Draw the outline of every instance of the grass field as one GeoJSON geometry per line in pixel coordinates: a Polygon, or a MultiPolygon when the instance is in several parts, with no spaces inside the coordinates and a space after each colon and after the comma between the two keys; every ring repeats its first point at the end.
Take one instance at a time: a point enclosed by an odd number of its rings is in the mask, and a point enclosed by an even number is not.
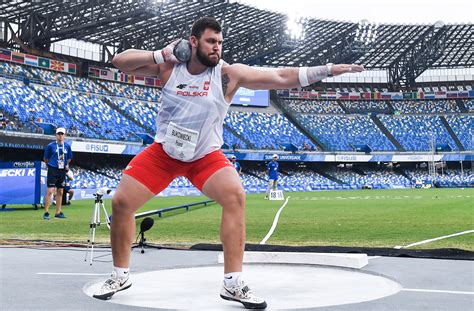
{"type": "MultiPolygon", "coordinates": [[[[291,198],[280,216],[277,228],[266,244],[294,245],[388,247],[399,245],[406,245],[420,241],[474,229],[474,189],[406,189],[401,190],[371,190],[327,191],[296,193],[285,193],[291,198]]],[[[60,241],[87,243],[89,224],[94,205],[94,201],[75,201],[64,209],[67,219],[42,220],[43,210],[34,210],[26,206],[12,206],[17,210],[0,212],[0,240],[12,239],[60,241]]],[[[165,213],[161,219],[154,215],[155,225],[146,235],[148,242],[158,244],[191,245],[197,243],[219,243],[219,225],[222,208],[215,203],[204,207],[193,207],[187,213],[184,209],[165,213]]],[[[260,195],[247,195],[247,242],[252,243],[259,243],[266,235],[272,224],[276,213],[284,201],[267,201],[260,195]]],[[[471,233],[422,245],[415,248],[458,248],[474,251],[474,234],[471,233]]],[[[169,197],[155,199],[146,204],[139,212],[205,200],[205,197],[169,197]]],[[[108,228],[104,225],[97,229],[96,242],[108,243],[108,228]]],[[[111,210],[111,200],[105,202],[107,210],[111,210]]]]}

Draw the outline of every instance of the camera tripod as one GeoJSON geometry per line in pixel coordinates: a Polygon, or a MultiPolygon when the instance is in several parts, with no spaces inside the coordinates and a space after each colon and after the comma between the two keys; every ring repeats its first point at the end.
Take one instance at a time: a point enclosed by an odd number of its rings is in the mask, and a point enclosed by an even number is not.
{"type": "Polygon", "coordinates": [[[89,252],[90,247],[90,265],[92,265],[94,248],[95,236],[96,229],[101,223],[100,217],[101,219],[100,211],[102,207],[105,217],[105,223],[110,231],[110,219],[102,199],[103,195],[98,193],[94,194],[95,199],[95,203],[93,212],[90,223],[90,227],[87,247],[84,261],[87,261],[87,256],[89,252]]]}

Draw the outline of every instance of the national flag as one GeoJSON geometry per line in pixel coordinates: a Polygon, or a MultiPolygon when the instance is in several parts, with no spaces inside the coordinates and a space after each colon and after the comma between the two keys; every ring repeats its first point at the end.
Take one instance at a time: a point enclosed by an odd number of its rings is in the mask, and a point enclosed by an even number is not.
{"type": "Polygon", "coordinates": [[[155,84],[154,78],[146,77],[145,78],[145,85],[152,86],[156,85],[155,84]]]}
{"type": "Polygon", "coordinates": [[[330,99],[337,99],[337,93],[335,92],[328,92],[325,94],[323,94],[323,97],[330,99]]]}
{"type": "Polygon", "coordinates": [[[337,98],[343,100],[348,100],[349,98],[349,93],[345,92],[340,92],[342,93],[338,93],[337,98]]]}
{"type": "Polygon", "coordinates": [[[392,95],[389,93],[379,93],[377,94],[381,95],[381,99],[388,99],[388,100],[392,99],[392,95]]]}
{"type": "Polygon", "coordinates": [[[128,79],[128,75],[126,74],[121,73],[120,76],[120,81],[122,82],[126,82],[128,79]]]}
{"type": "Polygon", "coordinates": [[[289,97],[299,97],[299,91],[290,90],[289,93],[289,97]]]}
{"type": "Polygon", "coordinates": [[[145,77],[143,76],[135,76],[135,84],[141,85],[145,85],[145,77]]]}
{"type": "Polygon", "coordinates": [[[318,98],[319,96],[319,92],[317,92],[313,90],[311,90],[309,96],[310,94],[310,98],[318,98]]]}
{"type": "Polygon", "coordinates": [[[111,70],[107,70],[103,69],[100,72],[100,78],[104,79],[111,80],[114,78],[114,74],[111,70]]]}
{"type": "Polygon", "coordinates": [[[157,79],[154,79],[155,86],[157,87],[161,86],[161,80],[157,79]]]}
{"type": "Polygon", "coordinates": [[[6,60],[10,61],[11,59],[11,51],[7,50],[0,49],[0,59],[6,60]]]}
{"type": "Polygon", "coordinates": [[[118,72],[114,72],[113,76],[113,80],[116,81],[120,81],[120,73],[118,72]]]}
{"type": "Polygon", "coordinates": [[[90,67],[89,70],[89,76],[90,76],[94,78],[95,78],[99,77],[100,71],[99,69],[94,67],[90,67]]]}
{"type": "Polygon", "coordinates": [[[362,92],[362,97],[363,99],[370,100],[371,98],[375,98],[373,97],[372,96],[373,93],[368,92],[364,92],[363,94],[362,92]]]}
{"type": "Polygon", "coordinates": [[[425,92],[424,98],[427,99],[435,99],[435,93],[433,92],[427,92],[426,94],[425,92]]]}
{"type": "MultiPolygon", "coordinates": [[[[64,72],[70,73],[72,74],[76,74],[76,68],[77,70],[76,64],[72,63],[65,63],[65,67],[64,72]]],[[[98,73],[97,71],[97,75],[98,77],[98,73]]]]}
{"type": "Polygon", "coordinates": [[[361,97],[359,92],[350,92],[349,95],[349,99],[352,100],[359,100],[361,97]]]}
{"type": "Polygon", "coordinates": [[[25,54],[24,60],[24,64],[32,66],[38,66],[38,57],[36,56],[25,54]]]}
{"type": "Polygon", "coordinates": [[[12,52],[12,56],[11,59],[14,63],[15,62],[23,64],[24,62],[24,56],[26,56],[22,53],[16,52],[12,52]]]}
{"type": "Polygon", "coordinates": [[[458,96],[458,95],[457,91],[453,92],[447,92],[447,98],[457,98],[458,96]]]}
{"type": "Polygon", "coordinates": [[[50,69],[58,71],[64,71],[64,62],[53,60],[52,60],[50,65],[50,69]]]}
{"type": "Polygon", "coordinates": [[[458,94],[458,98],[467,98],[469,97],[469,93],[466,91],[464,92],[459,92],[458,94]]]}
{"type": "Polygon", "coordinates": [[[50,59],[44,58],[39,57],[38,60],[38,66],[41,67],[49,69],[50,67],[50,59]]]}
{"type": "Polygon", "coordinates": [[[435,92],[435,98],[446,98],[446,92],[442,91],[438,91],[440,92],[435,92]]]}

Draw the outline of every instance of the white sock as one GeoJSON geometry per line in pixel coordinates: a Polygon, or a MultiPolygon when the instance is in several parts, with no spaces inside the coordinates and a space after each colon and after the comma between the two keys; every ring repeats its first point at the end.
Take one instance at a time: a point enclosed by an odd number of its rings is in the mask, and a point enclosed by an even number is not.
{"type": "Polygon", "coordinates": [[[224,280],[225,286],[230,287],[235,285],[237,280],[242,274],[242,272],[230,272],[232,273],[228,273],[224,274],[224,280]]]}
{"type": "Polygon", "coordinates": [[[129,276],[129,268],[126,268],[114,267],[114,271],[116,272],[117,277],[122,278],[128,278],[129,276]]]}

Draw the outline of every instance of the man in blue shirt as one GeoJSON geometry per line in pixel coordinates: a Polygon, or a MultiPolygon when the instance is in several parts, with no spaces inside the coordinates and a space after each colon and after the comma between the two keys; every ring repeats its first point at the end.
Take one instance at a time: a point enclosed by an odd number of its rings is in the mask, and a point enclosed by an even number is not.
{"type": "MultiPolygon", "coordinates": [[[[44,154],[44,162],[48,165],[47,184],[47,192],[45,198],[45,212],[43,217],[46,221],[50,219],[49,210],[53,193],[56,191],[56,198],[62,198],[64,188],[66,184],[66,173],[69,168],[69,164],[72,158],[72,151],[70,145],[64,142],[66,132],[64,128],[57,128],[56,133],[56,141],[51,143],[46,146],[44,154]]],[[[66,218],[66,216],[61,212],[62,200],[57,200],[55,218],[66,218]]]]}
{"type": "Polygon", "coordinates": [[[232,154],[231,161],[239,175],[241,175],[242,169],[240,163],[236,161],[236,157],[237,156],[233,155],[232,154]]]}
{"type": "Polygon", "coordinates": [[[267,200],[271,190],[276,190],[277,188],[278,173],[278,169],[279,165],[277,161],[279,155],[275,154],[272,157],[272,161],[268,163],[267,167],[268,177],[269,177],[268,186],[266,193],[265,200],[266,198],[267,200]]]}

